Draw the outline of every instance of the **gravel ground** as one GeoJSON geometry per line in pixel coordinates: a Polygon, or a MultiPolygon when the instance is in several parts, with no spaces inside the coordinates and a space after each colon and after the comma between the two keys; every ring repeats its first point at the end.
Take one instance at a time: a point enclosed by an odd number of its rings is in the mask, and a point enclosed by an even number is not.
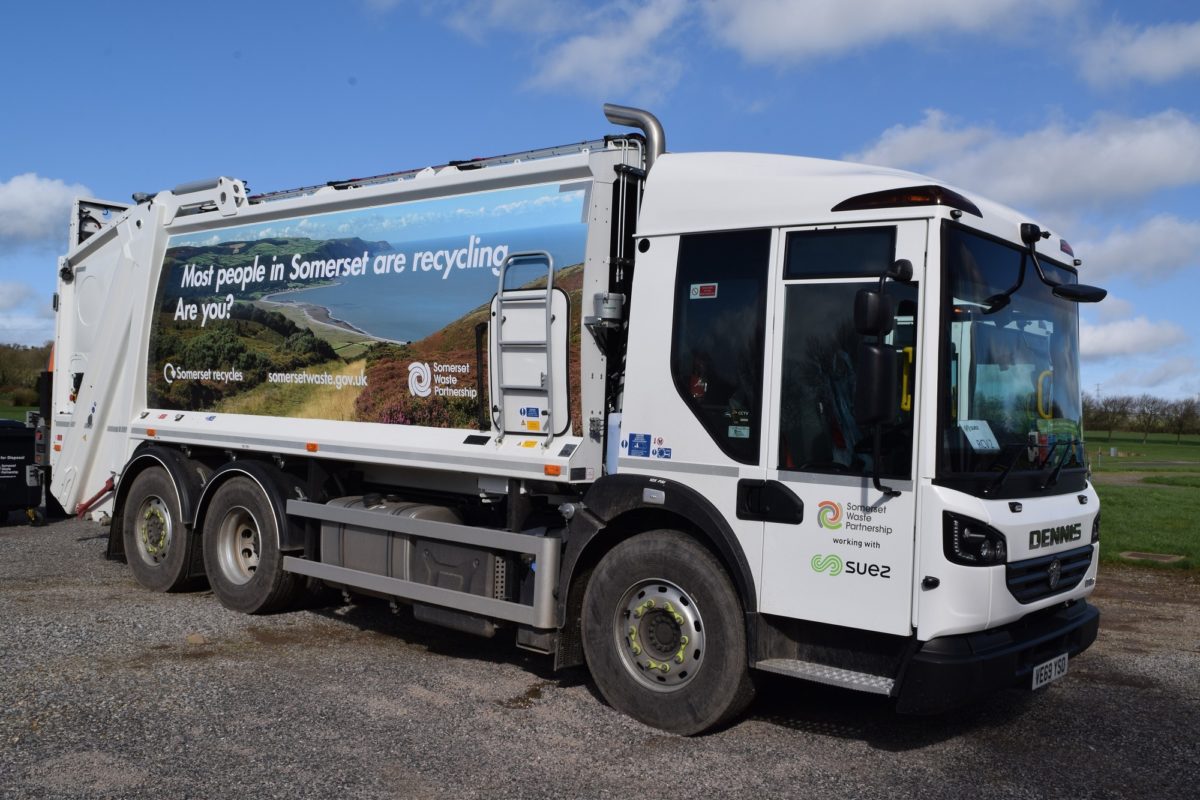
{"type": "Polygon", "coordinates": [[[1200,774],[1200,580],[1172,572],[1104,568],[1096,598],[1104,616],[1098,644],[1071,664],[1069,676],[1036,696],[1010,691],[966,711],[933,718],[898,717],[884,699],[767,676],[747,717],[718,733],[686,740],[646,728],[604,706],[581,671],[553,674],[546,660],[510,646],[422,625],[371,601],[254,618],[223,610],[208,592],[162,596],[138,588],[124,565],[104,561],[105,531],[93,523],[66,521],[42,528],[0,527],[0,798],[384,797],[822,797],[1193,797],[1200,774]]]}

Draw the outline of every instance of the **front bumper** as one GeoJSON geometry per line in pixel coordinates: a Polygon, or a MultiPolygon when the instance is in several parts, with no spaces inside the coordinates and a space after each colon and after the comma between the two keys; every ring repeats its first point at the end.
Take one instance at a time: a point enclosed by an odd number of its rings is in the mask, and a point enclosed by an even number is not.
{"type": "Polygon", "coordinates": [[[1097,639],[1100,611],[1083,599],[1069,605],[1044,610],[1002,627],[966,634],[935,638],[920,645],[904,667],[896,694],[898,712],[919,714],[939,713],[1001,689],[1032,685],[1031,673],[1035,666],[1065,652],[1073,657],[1088,648],[1097,639]]]}

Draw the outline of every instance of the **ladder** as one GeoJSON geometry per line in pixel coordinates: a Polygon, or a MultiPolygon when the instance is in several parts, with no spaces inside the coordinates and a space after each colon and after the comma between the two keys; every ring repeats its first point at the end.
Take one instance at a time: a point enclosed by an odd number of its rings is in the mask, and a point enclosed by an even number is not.
{"type": "Polygon", "coordinates": [[[493,423],[498,431],[497,444],[508,434],[542,437],[541,448],[548,448],[553,438],[554,421],[553,412],[554,378],[552,352],[553,298],[554,262],[548,251],[523,251],[510,254],[500,266],[498,291],[493,312],[495,331],[495,348],[492,359],[497,391],[492,408],[493,423]],[[546,268],[546,285],[544,289],[510,289],[505,286],[508,273],[513,266],[544,263],[546,268]],[[512,410],[515,405],[519,409],[514,420],[512,410]]]}

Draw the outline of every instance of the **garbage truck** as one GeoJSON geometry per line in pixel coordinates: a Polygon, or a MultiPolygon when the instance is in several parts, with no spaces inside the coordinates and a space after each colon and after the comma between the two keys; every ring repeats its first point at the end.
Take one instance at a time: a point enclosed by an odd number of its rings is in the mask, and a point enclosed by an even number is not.
{"type": "Polygon", "coordinates": [[[1099,613],[1088,601],[1096,580],[1101,516],[1084,455],[1077,308],[1106,294],[1079,281],[1080,262],[1067,241],[1016,211],[931,177],[871,166],[785,155],[667,152],[662,124],[648,111],[606,104],[609,135],[579,143],[261,194],[226,176],[113,202],[77,200],[69,252],[58,262],[56,368],[49,385],[51,494],[65,507],[108,523],[109,549],[147,590],[173,592],[206,583],[224,607],[251,614],[282,610],[315,585],[394,600],[422,620],[485,637],[503,635],[563,668],[584,665],[613,708],[663,730],[692,735],[737,718],[763,672],[885,696],[903,713],[934,713],[1006,689],[1038,690],[1059,679],[1097,636],[1099,613]]]}

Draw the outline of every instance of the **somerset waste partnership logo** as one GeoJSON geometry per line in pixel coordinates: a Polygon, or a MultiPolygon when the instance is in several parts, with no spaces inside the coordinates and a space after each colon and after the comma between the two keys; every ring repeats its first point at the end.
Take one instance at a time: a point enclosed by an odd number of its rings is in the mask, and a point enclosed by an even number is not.
{"type": "Polygon", "coordinates": [[[833,501],[826,500],[819,503],[817,519],[819,527],[827,529],[840,529],[842,526],[842,517],[843,513],[841,505],[833,501]]]}
{"type": "Polygon", "coordinates": [[[410,393],[417,397],[428,397],[432,392],[432,376],[429,364],[422,362],[412,362],[408,368],[408,385],[410,393]]]}

